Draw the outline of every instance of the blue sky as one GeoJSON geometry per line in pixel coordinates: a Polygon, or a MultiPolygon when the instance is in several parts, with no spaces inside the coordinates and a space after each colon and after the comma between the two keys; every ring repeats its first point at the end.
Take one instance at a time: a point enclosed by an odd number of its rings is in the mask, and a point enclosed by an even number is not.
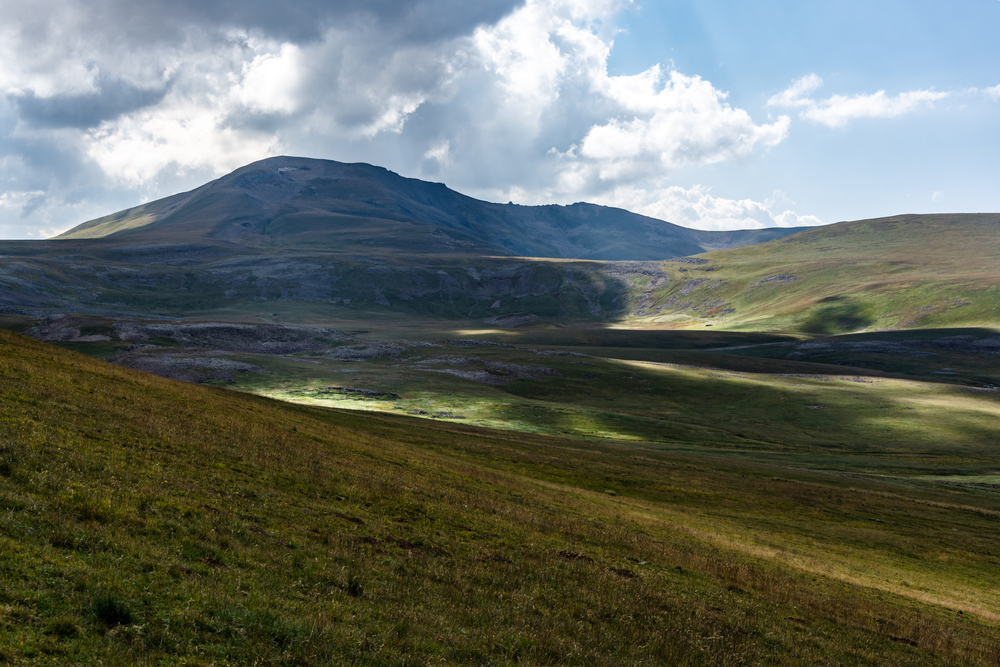
{"type": "Polygon", "coordinates": [[[489,200],[531,204],[588,201],[619,206],[691,227],[716,229],[817,224],[902,213],[1000,211],[1000,50],[996,46],[1000,0],[854,2],[551,0],[361,0],[276,2],[223,0],[39,0],[33,4],[0,0],[0,238],[44,238],[99,215],[192,188],[256,159],[283,154],[373,163],[489,200]]]}
{"type": "Polygon", "coordinates": [[[787,139],[757,162],[712,168],[712,175],[686,173],[678,182],[711,184],[721,196],[762,198],[769,187],[787,192],[802,212],[817,215],[827,222],[908,212],[951,212],[1000,211],[1000,160],[1000,107],[995,96],[967,93],[970,88],[986,89],[1000,84],[1000,50],[995,43],[1000,25],[1000,3],[995,0],[960,0],[949,3],[914,0],[815,2],[772,1],[736,2],[702,0],[645,4],[641,10],[621,12],[618,23],[622,30],[608,63],[611,73],[631,72],[650,62],[672,62],[678,70],[700,75],[729,93],[729,102],[756,116],[767,111],[767,100],[794,80],[813,73],[824,79],[817,96],[871,94],[884,89],[889,96],[919,89],[950,93],[949,98],[893,118],[857,119],[838,129],[794,118],[787,139]]]}

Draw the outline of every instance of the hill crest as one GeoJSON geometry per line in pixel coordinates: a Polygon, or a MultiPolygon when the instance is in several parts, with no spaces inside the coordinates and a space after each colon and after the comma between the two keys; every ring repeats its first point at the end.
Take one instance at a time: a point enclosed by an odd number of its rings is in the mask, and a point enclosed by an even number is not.
{"type": "Polygon", "coordinates": [[[378,166],[283,156],[258,161],[195,189],[86,222],[57,237],[62,240],[99,238],[125,242],[219,241],[254,247],[304,248],[356,252],[404,252],[408,254],[474,254],[602,260],[651,260],[672,258],[781,238],[808,228],[778,228],[716,232],[695,230],[620,209],[581,202],[568,205],[527,206],[486,202],[453,191],[443,184],[407,178],[378,166]]]}

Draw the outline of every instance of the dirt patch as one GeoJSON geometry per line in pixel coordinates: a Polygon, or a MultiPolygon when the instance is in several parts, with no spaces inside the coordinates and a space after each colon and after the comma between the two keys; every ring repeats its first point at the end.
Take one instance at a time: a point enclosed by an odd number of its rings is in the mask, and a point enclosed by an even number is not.
{"type": "Polygon", "coordinates": [[[625,568],[610,568],[610,571],[624,578],[638,578],[639,575],[633,571],[625,568]]]}
{"type": "Polygon", "coordinates": [[[366,524],[362,519],[344,514],[340,512],[334,512],[330,515],[357,525],[362,526],[366,524]]]}

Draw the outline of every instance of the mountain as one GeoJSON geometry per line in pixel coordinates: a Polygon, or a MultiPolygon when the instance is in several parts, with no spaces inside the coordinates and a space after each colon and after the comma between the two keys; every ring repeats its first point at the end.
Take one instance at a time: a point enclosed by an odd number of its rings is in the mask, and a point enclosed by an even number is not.
{"type": "Polygon", "coordinates": [[[1000,214],[954,214],[946,215],[906,215],[841,223],[812,229],[781,240],[699,255],[697,265],[683,266],[669,273],[671,278],[648,292],[635,314],[648,319],[707,323],[732,328],[763,330],[796,330],[811,334],[833,334],[853,331],[968,326],[996,327],[1000,311],[1000,214]]]}
{"type": "Polygon", "coordinates": [[[81,224],[56,238],[64,240],[101,238],[130,243],[223,242],[270,250],[298,248],[350,253],[467,254],[601,260],[661,260],[784,237],[807,228],[780,228],[718,232],[693,230],[621,209],[582,203],[568,205],[528,206],[490,203],[467,197],[440,184],[405,178],[378,166],[291,157],[276,157],[253,163],[202,187],[81,224]]]}
{"type": "Polygon", "coordinates": [[[623,210],[589,204],[535,207],[486,203],[454,192],[443,185],[405,178],[376,166],[280,156],[254,163],[201,187],[79,225],[54,240],[0,243],[0,309],[35,313],[57,311],[111,314],[221,317],[240,320],[279,316],[284,321],[344,319],[355,315],[443,319],[489,319],[507,324],[539,319],[609,319],[626,314],[635,286],[662,280],[661,262],[715,248],[725,248],[791,235],[795,228],[712,232],[692,230],[623,210]]]}

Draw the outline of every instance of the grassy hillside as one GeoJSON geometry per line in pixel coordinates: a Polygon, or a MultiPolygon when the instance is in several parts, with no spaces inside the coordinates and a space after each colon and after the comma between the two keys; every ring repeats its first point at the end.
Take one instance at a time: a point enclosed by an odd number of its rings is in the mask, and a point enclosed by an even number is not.
{"type": "Polygon", "coordinates": [[[655,320],[686,321],[738,329],[799,331],[813,335],[884,329],[995,325],[1000,317],[1000,215],[996,214],[903,216],[838,224],[802,232],[783,240],[700,255],[706,262],[670,271],[673,281],[652,291],[638,309],[638,316],[655,320]]]}
{"type": "Polygon", "coordinates": [[[370,416],[285,404],[247,395],[148,376],[0,331],[0,659],[15,664],[586,664],[775,664],[940,665],[1000,663],[994,533],[1000,502],[990,487],[817,471],[728,457],[718,450],[625,448],[387,416],[370,416]]]}
{"type": "Polygon", "coordinates": [[[782,332],[813,336],[902,329],[997,326],[1000,297],[1000,214],[909,216],[843,223],[806,231],[778,240],[665,261],[610,262],[483,255],[479,246],[433,246],[419,240],[421,225],[400,222],[333,225],[324,232],[288,221],[299,214],[267,218],[268,232],[241,232],[231,240],[204,237],[232,208],[210,196],[198,210],[205,217],[158,223],[100,239],[9,243],[0,249],[0,309],[210,318],[232,321],[325,322],[372,319],[381,322],[482,321],[497,317],[565,324],[588,322],[782,332]],[[328,231],[340,240],[331,245],[322,240],[328,231]],[[406,245],[405,254],[392,244],[406,245]]]}

